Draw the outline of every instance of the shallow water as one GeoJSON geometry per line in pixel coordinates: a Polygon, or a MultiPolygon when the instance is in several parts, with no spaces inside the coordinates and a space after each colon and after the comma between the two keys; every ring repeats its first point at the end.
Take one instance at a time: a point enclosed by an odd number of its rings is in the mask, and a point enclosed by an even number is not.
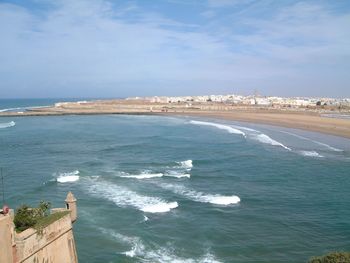
{"type": "Polygon", "coordinates": [[[106,115],[101,116],[76,116],[0,118],[0,135],[1,163],[5,175],[6,201],[12,208],[24,203],[35,205],[42,199],[51,201],[54,206],[62,206],[67,192],[71,190],[78,199],[79,219],[73,226],[80,262],[305,262],[309,257],[335,250],[350,250],[350,140],[309,132],[271,126],[188,118],[173,118],[150,116],[126,116],[106,115]],[[15,125],[4,125],[14,121],[15,125]]]}

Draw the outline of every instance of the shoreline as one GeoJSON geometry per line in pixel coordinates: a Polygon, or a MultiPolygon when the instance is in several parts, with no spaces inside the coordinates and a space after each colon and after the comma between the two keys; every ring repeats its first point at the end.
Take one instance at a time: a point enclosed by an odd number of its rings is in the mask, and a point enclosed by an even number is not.
{"type": "Polygon", "coordinates": [[[170,116],[181,116],[210,118],[222,120],[245,122],[247,123],[273,125],[273,126],[296,129],[315,132],[350,139],[350,121],[348,120],[344,122],[342,119],[335,119],[323,117],[306,115],[302,117],[293,115],[291,116],[285,116],[290,114],[275,114],[274,118],[270,119],[271,115],[267,114],[262,115],[262,114],[251,115],[250,113],[237,115],[236,113],[218,112],[211,112],[203,113],[205,112],[195,113],[190,113],[164,114],[157,114],[155,115],[170,116]]]}
{"type": "Polygon", "coordinates": [[[50,116],[83,115],[103,115],[110,114],[133,115],[181,116],[197,117],[201,117],[261,124],[265,124],[289,128],[293,128],[321,133],[350,139],[350,119],[332,118],[321,115],[329,112],[301,109],[283,109],[255,107],[248,107],[217,104],[199,104],[189,107],[183,104],[173,104],[151,103],[143,101],[111,100],[101,100],[82,103],[72,102],[66,102],[56,105],[32,109],[24,112],[0,112],[0,117],[7,117],[50,116]]]}

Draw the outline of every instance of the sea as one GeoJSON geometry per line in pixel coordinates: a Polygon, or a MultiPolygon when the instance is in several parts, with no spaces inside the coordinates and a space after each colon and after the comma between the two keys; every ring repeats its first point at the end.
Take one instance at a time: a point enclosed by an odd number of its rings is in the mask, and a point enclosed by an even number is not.
{"type": "MultiPolygon", "coordinates": [[[[64,207],[64,199],[71,190],[77,199],[78,219],[74,225],[74,233],[79,261],[84,262],[244,262],[307,262],[309,258],[333,251],[350,251],[350,140],[338,137],[312,132],[266,125],[219,120],[208,118],[118,115],[74,116],[0,117],[0,165],[3,169],[5,202],[13,209],[24,203],[35,207],[41,200],[50,201],[53,207],[64,207]]],[[[22,103],[13,101],[4,108],[19,108],[46,105],[37,101],[22,103]]]]}

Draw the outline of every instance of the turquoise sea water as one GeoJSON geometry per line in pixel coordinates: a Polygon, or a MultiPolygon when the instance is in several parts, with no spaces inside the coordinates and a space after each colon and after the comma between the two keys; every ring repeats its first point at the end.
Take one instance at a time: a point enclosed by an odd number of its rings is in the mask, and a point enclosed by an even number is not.
{"type": "Polygon", "coordinates": [[[305,262],[309,257],[336,250],[350,250],[350,140],[297,130],[276,127],[206,119],[178,118],[151,116],[104,115],[100,116],[76,116],[0,118],[0,165],[4,168],[6,195],[6,201],[12,208],[24,203],[35,205],[42,199],[51,201],[55,207],[64,205],[63,201],[68,191],[72,191],[78,199],[78,221],[73,226],[80,262],[305,262]]]}

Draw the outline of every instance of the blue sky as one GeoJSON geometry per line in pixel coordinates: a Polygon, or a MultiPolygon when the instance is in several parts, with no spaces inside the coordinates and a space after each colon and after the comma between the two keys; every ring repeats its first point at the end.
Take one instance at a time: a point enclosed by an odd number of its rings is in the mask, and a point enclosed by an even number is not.
{"type": "Polygon", "coordinates": [[[215,0],[141,0],[137,1],[99,0],[29,0],[25,1],[17,0],[8,1],[0,0],[0,98],[93,97],[123,97],[132,96],[226,94],[252,94],[256,89],[261,95],[350,97],[350,2],[346,0],[329,1],[215,0]]]}

